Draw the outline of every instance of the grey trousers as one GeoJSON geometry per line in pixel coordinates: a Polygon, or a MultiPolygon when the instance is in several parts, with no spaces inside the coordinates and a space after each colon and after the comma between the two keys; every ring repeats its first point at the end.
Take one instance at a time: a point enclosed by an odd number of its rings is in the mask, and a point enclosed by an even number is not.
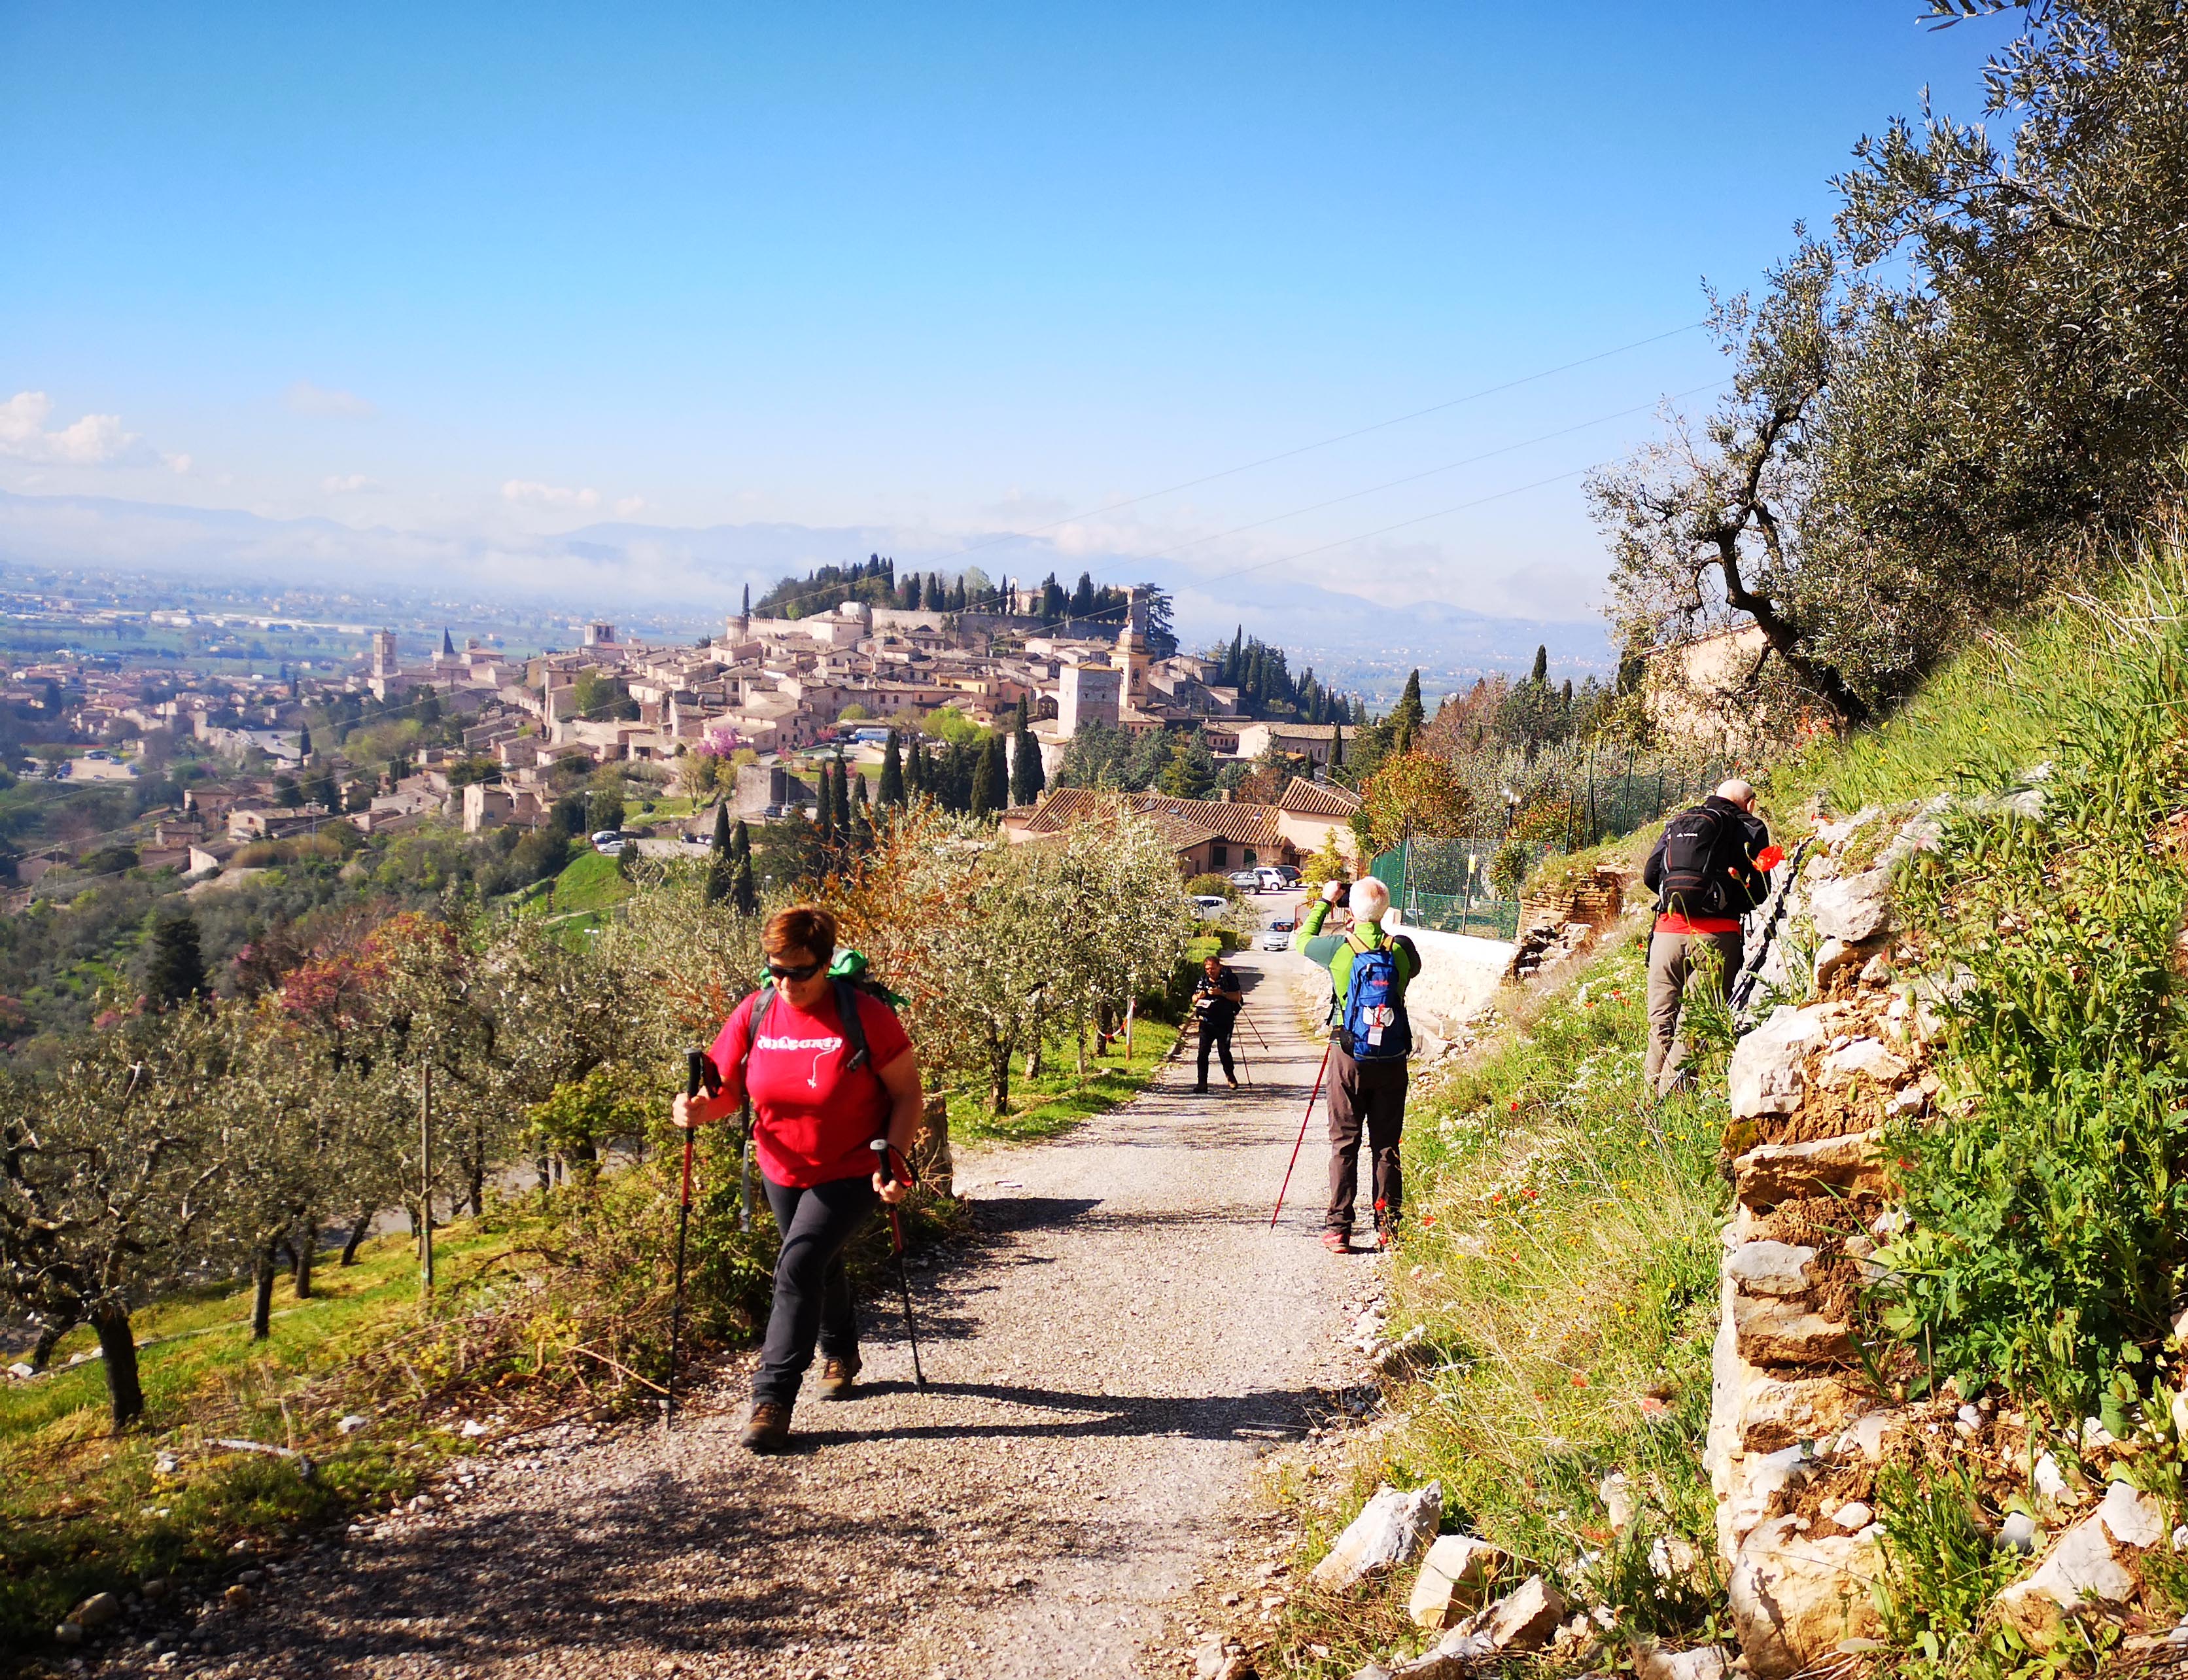
{"type": "Polygon", "coordinates": [[[1649,952],[1647,995],[1649,1041],[1644,1063],[1644,1080],[1657,1095],[1665,1095],[1679,1085],[1687,1047],[1678,1033],[1686,987],[1695,968],[1695,956],[1700,950],[1713,947],[1720,956],[1721,985],[1727,995],[1744,960],[1744,933],[1738,931],[1718,933],[1676,933],[1658,930],[1653,933],[1649,952]]]}

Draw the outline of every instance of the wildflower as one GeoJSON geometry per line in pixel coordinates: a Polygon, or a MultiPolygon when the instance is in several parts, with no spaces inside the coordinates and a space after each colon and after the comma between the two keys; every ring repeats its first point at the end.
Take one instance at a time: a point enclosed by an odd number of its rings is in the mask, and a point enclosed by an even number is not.
{"type": "Polygon", "coordinates": [[[1537,1199],[1537,1193],[1533,1188],[1526,1188],[1522,1192],[1526,1198],[1531,1201],[1537,1199]]]}
{"type": "Polygon", "coordinates": [[[1514,1099],[1510,1103],[1510,1112],[1518,1112],[1520,1107],[1520,1100],[1514,1099]]]}
{"type": "Polygon", "coordinates": [[[1575,1371],[1571,1377],[1571,1386],[1576,1390],[1584,1390],[1589,1387],[1589,1380],[1584,1373],[1575,1371]]]}
{"type": "Polygon", "coordinates": [[[1654,1418],[1666,1415],[1670,1409],[1664,1400],[1654,1395],[1644,1395],[1639,1403],[1640,1410],[1644,1418],[1654,1418]]]}
{"type": "Polygon", "coordinates": [[[1419,1225],[1424,1228],[1432,1227],[1437,1223],[1434,1215],[1423,1215],[1418,1221],[1419,1225]]]}

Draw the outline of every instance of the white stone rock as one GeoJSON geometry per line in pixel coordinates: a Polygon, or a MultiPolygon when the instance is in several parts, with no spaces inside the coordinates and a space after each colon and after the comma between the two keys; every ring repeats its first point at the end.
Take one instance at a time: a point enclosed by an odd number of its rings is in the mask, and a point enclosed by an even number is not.
{"type": "Polygon", "coordinates": [[[1776,1514],[1776,1506],[1805,1468],[1807,1455],[1798,1442],[1772,1453],[1747,1455],[1734,1463],[1730,1492],[1720,1508],[1720,1540],[1728,1556],[1736,1552],[1748,1533],[1776,1514]]]}
{"type": "Polygon", "coordinates": [[[1858,1531],[1869,1525],[1873,1514],[1870,1507],[1857,1500],[1844,1505],[1834,1514],[1833,1520],[1841,1529],[1851,1532],[1858,1531]]]}
{"type": "Polygon", "coordinates": [[[1861,971],[1858,978],[1863,985],[1869,987],[1881,987],[1889,982],[1892,971],[1889,958],[1884,952],[1879,952],[1870,957],[1861,971]]]}
{"type": "Polygon", "coordinates": [[[2168,1535],[2163,1513],[2157,1501],[2141,1494],[2126,1481],[2112,1481],[2095,1515],[2121,1545],[2143,1550],[2157,1545],[2168,1535]]]}
{"type": "Polygon", "coordinates": [[[476,1419],[466,1419],[457,1432],[462,1438],[473,1439],[482,1436],[488,1433],[488,1427],[476,1419]]]}
{"type": "Polygon", "coordinates": [[[1751,1672],[1760,1680],[1784,1680],[1826,1661],[1847,1639],[1874,1638],[1884,1630],[1870,1593],[1881,1564],[1871,1537],[1858,1536],[1812,1537],[1799,1532],[1800,1518],[1781,1515],[1759,1525],[1745,1537],[1731,1575],[1728,1598],[1733,1621],[1751,1672]]]}
{"type": "Polygon", "coordinates": [[[1848,944],[1836,939],[1824,939],[1818,947],[1813,961],[1814,980],[1819,988],[1825,986],[1841,972],[1850,966],[1862,962],[1869,954],[1865,947],[1848,944]]]}
{"type": "Polygon", "coordinates": [[[1723,1646],[1712,1644],[1678,1652],[1669,1652],[1652,1648],[1636,1653],[1634,1671],[1638,1680],[1724,1680],[1731,1671],[1732,1654],[1723,1646]]]}
{"type": "Polygon", "coordinates": [[[2036,1631],[2056,1621],[2059,1611],[2074,1609],[2091,1599],[2110,1604],[2124,1603],[2134,1593],[2134,1578],[2119,1564],[2101,1518],[2093,1515],[2069,1528],[2035,1572],[2001,1591],[1995,1603],[2002,1614],[2025,1630],[2036,1631]]]}
{"type": "Polygon", "coordinates": [[[69,1612],[65,1620],[87,1631],[95,1630],[118,1619],[121,1613],[121,1604],[118,1597],[111,1592],[104,1592],[87,1598],[69,1612]]]}
{"type": "Polygon", "coordinates": [[[1841,1048],[1834,1049],[1824,1057],[1818,1068],[1818,1085],[1825,1089],[1843,1088],[1865,1077],[1881,1086],[1895,1086],[1905,1079],[1909,1071],[1909,1065],[1876,1038],[1856,1038],[1841,1048]]]}
{"type": "Polygon", "coordinates": [[[355,1433],[369,1426],[370,1418],[362,1414],[352,1413],[346,1415],[339,1420],[336,1426],[339,1432],[345,1435],[355,1433]]]}
{"type": "Polygon", "coordinates": [[[1615,1471],[1602,1480],[1599,1486],[1599,1496],[1604,1504],[1610,1525],[1615,1530],[1623,1530],[1633,1519],[1635,1509],[1630,1479],[1621,1471],[1615,1471]]]}
{"type": "Polygon", "coordinates": [[[2040,1538],[2040,1531],[2033,1518],[2027,1513],[2016,1511],[2007,1514],[1999,1530],[1998,1541],[2000,1546],[2025,1554],[2033,1553],[2040,1538]]]}
{"type": "Polygon", "coordinates": [[[28,1380],[37,1373],[29,1363],[19,1361],[7,1367],[7,1374],[14,1380],[28,1380]]]}
{"type": "Polygon", "coordinates": [[[1740,1040],[1734,1050],[1728,1074],[1732,1115],[1742,1119],[1792,1113],[1799,1106],[1805,1083],[1805,1061],[1827,1041],[1828,1034],[1820,1010],[1780,1006],[1765,1023],[1740,1040]]]}
{"type": "Polygon", "coordinates": [[[2063,1498],[2068,1491],[2068,1485],[2052,1453],[2046,1452],[2039,1457],[2033,1467],[2032,1479],[2039,1491],[2047,1498],[2055,1501],[2063,1498]]]}
{"type": "Polygon", "coordinates": [[[1541,1576],[1535,1576],[1485,1611],[1479,1631],[1486,1635],[1492,1649],[1498,1651],[1536,1649],[1553,1637],[1567,1608],[1562,1595],[1541,1576]]]}
{"type": "Polygon", "coordinates": [[[1725,1262],[1725,1271],[1741,1291],[1751,1294],[1792,1296],[1802,1294],[1811,1286],[1804,1271],[1818,1253],[1813,1248],[1765,1239],[1747,1243],[1730,1251],[1725,1262]]]}
{"type": "Polygon", "coordinates": [[[1419,1626],[1441,1629],[1450,1626],[1461,1613],[1477,1607],[1497,1576],[1509,1560],[1499,1549],[1472,1535],[1439,1536],[1429,1547],[1408,1600],[1408,1615],[1419,1626]]]}
{"type": "Polygon", "coordinates": [[[1886,931],[1891,922],[1891,869],[1879,868],[1815,886],[1809,896],[1809,916],[1819,935],[1852,944],[1867,941],[1886,931]]]}
{"type": "Polygon", "coordinates": [[[1342,1592],[1375,1571],[1409,1560],[1430,1542],[1441,1520],[1441,1483],[1434,1482],[1411,1494],[1386,1487],[1380,1487],[1311,1573],[1313,1580],[1324,1587],[1342,1592]]]}

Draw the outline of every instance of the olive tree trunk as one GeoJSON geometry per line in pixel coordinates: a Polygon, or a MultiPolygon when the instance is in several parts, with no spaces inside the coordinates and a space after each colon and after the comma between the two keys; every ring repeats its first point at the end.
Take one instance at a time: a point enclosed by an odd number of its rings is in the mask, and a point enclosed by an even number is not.
{"type": "Polygon", "coordinates": [[[144,1403],[128,1308],[111,1300],[101,1302],[90,1314],[90,1321],[99,1339],[114,1426],[118,1431],[144,1414],[144,1403]]]}

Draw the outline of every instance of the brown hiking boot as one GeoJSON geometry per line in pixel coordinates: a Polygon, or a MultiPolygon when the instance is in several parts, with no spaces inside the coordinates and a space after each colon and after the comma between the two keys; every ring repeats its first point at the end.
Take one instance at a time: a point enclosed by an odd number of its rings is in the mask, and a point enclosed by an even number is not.
{"type": "Polygon", "coordinates": [[[788,1446],[791,1408],[778,1402],[759,1401],[753,1405],[748,1423],[740,1439],[740,1444],[753,1452],[764,1454],[783,1452],[788,1446]]]}
{"type": "Polygon", "coordinates": [[[845,1401],[855,1397],[856,1379],[861,1367],[860,1361],[854,1356],[849,1360],[828,1357],[822,1361],[819,1387],[820,1398],[828,1401],[845,1401]]]}

